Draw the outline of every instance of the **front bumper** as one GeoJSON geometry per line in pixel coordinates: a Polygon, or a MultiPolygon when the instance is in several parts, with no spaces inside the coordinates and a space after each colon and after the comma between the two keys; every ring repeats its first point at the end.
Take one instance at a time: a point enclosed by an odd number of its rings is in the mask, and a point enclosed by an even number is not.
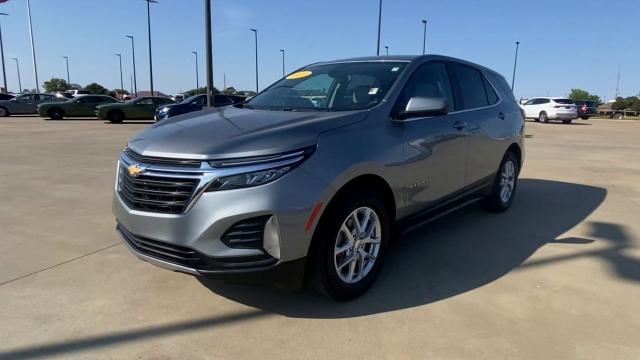
{"type": "MultiPolygon", "coordinates": [[[[128,165],[136,162],[122,155],[118,165],[118,174],[116,180],[116,189],[113,199],[113,212],[118,223],[118,232],[129,247],[138,257],[162,267],[195,275],[207,275],[272,272],[272,268],[306,257],[314,227],[307,229],[306,224],[314,206],[326,196],[330,196],[331,191],[328,186],[299,167],[273,182],[259,186],[232,190],[203,192],[194,197],[193,202],[184,212],[174,214],[145,211],[131,207],[121,196],[118,187],[119,176],[130,176],[122,171],[128,165]],[[235,224],[258,217],[269,217],[275,224],[278,242],[278,256],[266,251],[266,239],[274,233],[273,228],[264,227],[265,246],[261,248],[230,247],[229,243],[224,241],[224,237],[235,224]],[[162,256],[163,246],[172,251],[177,248],[179,256],[184,257],[180,251],[197,253],[202,262],[190,262],[162,256]],[[145,251],[146,241],[161,251],[145,251]],[[142,246],[136,246],[136,238],[142,239],[142,246]]],[[[149,166],[149,173],[154,173],[153,166],[149,166]]]]}

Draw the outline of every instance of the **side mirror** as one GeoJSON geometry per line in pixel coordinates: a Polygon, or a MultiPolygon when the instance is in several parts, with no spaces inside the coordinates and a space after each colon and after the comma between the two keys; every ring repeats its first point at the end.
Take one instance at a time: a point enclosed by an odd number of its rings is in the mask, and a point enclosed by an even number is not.
{"type": "Polygon", "coordinates": [[[407,103],[406,107],[397,114],[397,118],[402,120],[410,118],[435,116],[443,116],[448,114],[448,100],[443,98],[419,97],[412,97],[407,103]]]}

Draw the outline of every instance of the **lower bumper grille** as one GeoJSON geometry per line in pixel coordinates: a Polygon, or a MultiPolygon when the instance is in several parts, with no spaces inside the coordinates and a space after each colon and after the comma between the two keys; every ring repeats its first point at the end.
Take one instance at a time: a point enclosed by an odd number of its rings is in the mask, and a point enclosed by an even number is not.
{"type": "Polygon", "coordinates": [[[255,256],[214,258],[205,255],[191,248],[167,243],[135,235],[130,232],[119,223],[116,228],[122,235],[124,240],[138,253],[157,259],[192,269],[205,271],[218,270],[246,269],[254,267],[262,267],[272,265],[276,263],[276,259],[267,254],[255,256]]]}

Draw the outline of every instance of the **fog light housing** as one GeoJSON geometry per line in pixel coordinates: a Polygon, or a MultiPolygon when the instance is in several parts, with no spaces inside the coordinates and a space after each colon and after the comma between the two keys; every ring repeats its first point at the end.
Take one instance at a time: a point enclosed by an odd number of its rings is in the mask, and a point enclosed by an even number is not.
{"type": "Polygon", "coordinates": [[[265,225],[264,231],[263,242],[263,247],[266,252],[273,257],[280,260],[280,246],[279,229],[276,218],[273,216],[271,216],[265,225]]]}

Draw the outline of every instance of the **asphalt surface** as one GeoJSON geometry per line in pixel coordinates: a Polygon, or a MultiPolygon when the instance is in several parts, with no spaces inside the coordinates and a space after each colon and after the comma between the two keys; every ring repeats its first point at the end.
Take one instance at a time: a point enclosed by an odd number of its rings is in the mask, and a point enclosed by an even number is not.
{"type": "Polygon", "coordinates": [[[145,359],[421,358],[450,359],[640,359],[640,121],[584,120],[572,125],[527,123],[526,159],[514,205],[506,214],[486,214],[476,204],[412,231],[393,244],[379,280],[367,294],[352,302],[336,303],[307,294],[269,287],[220,284],[157,268],[132,256],[116,235],[110,209],[116,158],[128,138],[149,123],[143,122],[114,125],[95,120],[47,121],[31,117],[0,118],[0,359],[24,358],[145,359]]]}

